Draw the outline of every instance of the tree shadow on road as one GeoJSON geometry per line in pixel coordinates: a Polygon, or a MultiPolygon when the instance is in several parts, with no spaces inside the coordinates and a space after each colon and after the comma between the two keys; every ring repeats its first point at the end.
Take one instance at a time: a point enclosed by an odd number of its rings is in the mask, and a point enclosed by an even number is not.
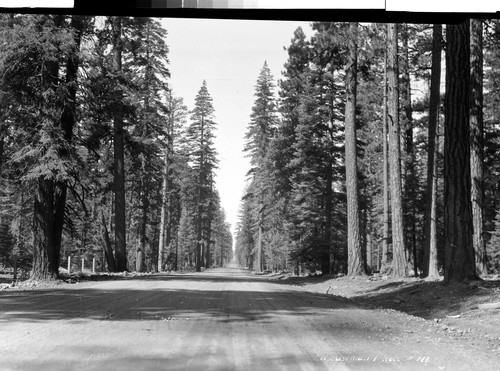
{"type": "Polygon", "coordinates": [[[156,281],[153,288],[148,288],[147,282],[137,283],[129,290],[125,282],[119,283],[119,288],[107,289],[105,284],[103,288],[90,286],[80,288],[75,285],[69,285],[63,288],[53,288],[29,291],[11,291],[0,294],[0,322],[13,321],[46,321],[64,319],[89,319],[118,321],[125,320],[157,320],[168,321],[185,320],[250,321],[267,321],[275,312],[292,316],[305,316],[329,310],[353,308],[354,304],[345,299],[319,294],[282,289],[273,290],[273,288],[260,291],[246,285],[248,283],[262,282],[262,278],[246,277],[225,277],[204,275],[185,275],[183,276],[152,276],[148,278],[142,278],[138,281],[156,281]],[[238,289],[225,290],[223,285],[209,285],[226,281],[230,281],[239,285],[238,289]],[[200,289],[182,288],[183,282],[190,283],[192,288],[199,285],[200,289]],[[169,280],[176,280],[176,288],[169,288],[169,280]],[[204,291],[203,286],[209,288],[204,291]]]}

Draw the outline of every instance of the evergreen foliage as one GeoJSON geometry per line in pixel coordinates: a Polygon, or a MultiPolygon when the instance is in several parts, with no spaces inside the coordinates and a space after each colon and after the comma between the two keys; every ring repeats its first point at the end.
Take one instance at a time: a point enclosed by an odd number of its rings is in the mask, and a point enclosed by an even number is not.
{"type": "MultiPolygon", "coordinates": [[[[167,33],[156,19],[127,17],[99,17],[3,14],[0,18],[0,68],[3,78],[1,83],[0,172],[1,185],[0,232],[0,253],[3,265],[25,274],[33,266],[31,277],[37,279],[57,278],[60,264],[66,267],[67,257],[72,257],[72,270],[95,258],[97,271],[157,270],[160,227],[165,229],[165,269],[183,269],[195,264],[190,256],[196,245],[196,222],[192,214],[196,196],[200,163],[192,160],[198,153],[189,152],[192,135],[187,124],[188,111],[181,98],[171,97],[169,83],[167,33]],[[114,197],[116,190],[116,142],[120,136],[123,140],[124,226],[116,225],[118,206],[114,197]],[[165,174],[168,214],[167,224],[160,225],[160,212],[163,204],[162,189],[165,174]],[[128,232],[115,235],[124,238],[124,250],[121,254],[114,234],[120,227],[128,232]],[[169,161],[164,161],[167,152],[169,161]]],[[[206,251],[205,261],[225,265],[232,257],[230,227],[226,222],[213,183],[213,170],[217,163],[213,142],[213,129],[205,133],[203,172],[206,183],[202,192],[210,191],[210,198],[203,201],[207,211],[203,216],[205,233],[213,242],[212,252],[206,251]],[[214,231],[211,239],[208,228],[214,231]]],[[[195,126],[201,106],[197,102],[192,118],[195,126]]]]}

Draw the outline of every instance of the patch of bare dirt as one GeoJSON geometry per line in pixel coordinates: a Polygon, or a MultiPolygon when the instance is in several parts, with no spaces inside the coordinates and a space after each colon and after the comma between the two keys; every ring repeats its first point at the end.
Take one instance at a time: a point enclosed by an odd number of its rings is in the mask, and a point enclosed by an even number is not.
{"type": "Polygon", "coordinates": [[[308,277],[290,277],[281,275],[273,278],[280,282],[298,287],[302,290],[347,298],[355,303],[374,308],[381,308],[403,312],[426,320],[433,324],[432,329],[437,337],[445,335],[455,338],[464,338],[474,344],[478,344],[495,353],[500,353],[500,280],[498,276],[486,278],[482,281],[444,284],[441,280],[425,280],[417,278],[395,279],[387,276],[341,277],[324,276],[308,277]]]}

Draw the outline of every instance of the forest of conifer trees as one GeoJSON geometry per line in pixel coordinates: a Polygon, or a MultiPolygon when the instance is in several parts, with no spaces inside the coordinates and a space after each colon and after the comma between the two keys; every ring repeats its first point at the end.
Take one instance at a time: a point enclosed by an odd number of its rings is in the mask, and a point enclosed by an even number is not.
{"type": "Polygon", "coordinates": [[[213,145],[214,111],[206,83],[202,82],[192,110],[188,109],[182,98],[173,96],[169,84],[167,33],[157,19],[134,17],[98,17],[53,15],[1,14],[0,19],[1,120],[0,155],[1,177],[0,244],[0,264],[23,277],[30,274],[32,279],[53,279],[59,277],[60,267],[67,268],[68,260],[79,268],[82,261],[95,262],[98,271],[123,272],[129,270],[144,272],[223,266],[232,258],[232,236],[214,184],[214,170],[217,166],[217,154],[213,145]]]}
{"type": "Polygon", "coordinates": [[[500,270],[500,110],[500,22],[496,20],[469,20],[450,25],[378,23],[312,22],[312,38],[298,27],[286,49],[289,57],[276,81],[263,56],[263,66],[256,82],[255,99],[247,124],[244,152],[250,161],[234,243],[214,180],[219,158],[214,143],[217,122],[208,84],[203,80],[190,110],[181,97],[173,96],[169,82],[168,38],[158,19],[145,17],[102,17],[37,14],[0,14],[0,117],[0,264],[17,276],[45,279],[57,279],[63,266],[94,260],[99,271],[122,272],[130,270],[153,272],[223,266],[235,256],[239,265],[257,271],[360,275],[378,272],[396,276],[444,276],[446,280],[474,279],[500,270]]]}
{"type": "Polygon", "coordinates": [[[257,270],[358,275],[378,272],[396,276],[444,276],[446,281],[473,279],[485,274],[499,272],[499,223],[500,169],[499,81],[500,23],[496,20],[467,20],[457,24],[442,25],[420,24],[389,24],[312,23],[313,35],[309,39],[299,27],[287,47],[288,57],[276,87],[265,64],[258,79],[252,115],[247,130],[247,151],[252,163],[247,187],[242,198],[235,253],[239,264],[257,270]]]}

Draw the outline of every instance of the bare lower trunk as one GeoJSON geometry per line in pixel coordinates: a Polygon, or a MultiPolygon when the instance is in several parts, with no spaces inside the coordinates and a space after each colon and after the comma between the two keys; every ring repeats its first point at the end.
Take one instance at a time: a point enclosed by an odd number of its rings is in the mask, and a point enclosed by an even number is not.
{"type": "Polygon", "coordinates": [[[258,273],[262,272],[262,229],[261,222],[259,222],[258,232],[257,245],[257,258],[256,260],[254,269],[256,270],[254,271],[258,273]]]}
{"type": "MultiPolygon", "coordinates": [[[[211,218],[211,214],[209,211],[208,215],[207,231],[206,246],[206,253],[205,268],[210,268],[211,264],[212,264],[211,260],[210,251],[210,247],[211,245],[210,241],[212,237],[211,235],[212,223],[211,218]]],[[[209,206],[209,210],[211,209],[211,206],[209,206]]]]}
{"type": "MultiPolygon", "coordinates": [[[[148,189],[149,185],[147,181],[146,159],[143,154],[141,161],[142,161],[142,169],[141,192],[142,214],[140,228],[140,247],[138,251],[142,252],[137,254],[137,260],[140,264],[136,264],[136,270],[139,272],[143,272],[145,268],[144,260],[146,256],[148,256],[147,250],[148,246],[147,241],[148,241],[147,234],[148,217],[149,209],[148,189]]],[[[146,270],[150,271],[149,270],[149,264],[147,264],[146,270]]]]}
{"type": "Polygon", "coordinates": [[[408,268],[413,270],[416,277],[418,269],[417,265],[416,232],[416,213],[415,208],[416,188],[417,188],[415,176],[415,157],[413,141],[413,115],[411,101],[411,86],[409,65],[408,24],[404,24],[404,29],[402,33],[403,39],[401,83],[401,102],[403,114],[402,117],[402,135],[404,154],[402,164],[405,167],[402,173],[404,185],[403,190],[403,208],[404,212],[405,244],[407,250],[408,268]]]}
{"type": "Polygon", "coordinates": [[[372,267],[372,256],[373,252],[372,251],[372,237],[371,232],[367,231],[366,236],[366,270],[368,274],[371,274],[373,270],[372,267]]]}
{"type": "Polygon", "coordinates": [[[357,71],[357,23],[351,23],[350,28],[349,59],[346,77],[346,95],[345,118],[345,156],[346,178],[348,235],[347,239],[348,249],[348,275],[360,275],[364,273],[362,258],[362,250],[360,238],[359,205],[357,163],[356,138],[356,95],[357,81],[356,77],[357,71]]]}
{"type": "Polygon", "coordinates": [[[389,92],[388,101],[389,135],[389,158],[391,195],[392,217],[393,263],[393,273],[395,277],[402,277],[407,275],[406,256],[406,252],[404,236],[403,219],[402,190],[401,181],[401,163],[399,113],[398,59],[397,42],[397,24],[388,24],[388,80],[389,92]]]}
{"type": "Polygon", "coordinates": [[[326,184],[324,196],[325,198],[325,209],[324,207],[325,216],[324,214],[325,225],[323,233],[324,239],[324,243],[320,247],[320,261],[322,274],[326,275],[330,273],[330,251],[332,224],[333,200],[333,186],[332,188],[333,180],[333,164],[331,161],[327,169],[326,184]]]}
{"type": "Polygon", "coordinates": [[[439,115],[440,97],[441,67],[442,31],[442,25],[434,24],[433,31],[432,64],[430,89],[429,108],[428,147],[427,156],[427,171],[426,194],[426,203],[424,217],[424,251],[423,270],[424,276],[438,276],[436,230],[436,207],[437,185],[437,147],[438,141],[436,141],[439,115]]]}
{"type": "Polygon", "coordinates": [[[470,134],[471,156],[471,192],[472,206],[473,228],[473,243],[474,247],[477,273],[480,275],[487,273],[485,245],[483,235],[483,145],[483,59],[482,20],[474,19],[470,21],[471,29],[471,64],[470,68],[471,80],[470,111],[470,134]]]}
{"type": "MultiPolygon", "coordinates": [[[[435,145],[435,150],[433,170],[430,200],[431,204],[429,216],[429,257],[427,266],[428,270],[426,275],[429,277],[438,277],[439,275],[438,253],[437,246],[437,179],[438,175],[437,166],[437,156],[439,145],[439,138],[438,136],[435,145]]],[[[439,124],[438,122],[437,128],[439,128],[439,124]]]]}
{"type": "Polygon", "coordinates": [[[104,245],[104,253],[108,269],[108,271],[112,272],[116,272],[116,267],[111,241],[109,235],[108,229],[106,224],[106,220],[104,214],[105,213],[101,213],[102,227],[102,237],[104,245]]]}
{"type": "Polygon", "coordinates": [[[54,217],[53,209],[54,189],[53,181],[43,179],[39,179],[34,203],[33,226],[33,266],[31,274],[31,278],[37,280],[49,280],[58,278],[59,259],[59,255],[56,249],[55,241],[52,227],[54,223],[53,219],[54,217]]]}
{"type": "Polygon", "coordinates": [[[389,168],[388,159],[388,131],[387,108],[387,51],[386,49],[385,56],[383,91],[383,136],[382,140],[383,148],[383,228],[382,251],[381,263],[383,268],[388,263],[389,241],[390,222],[389,221],[389,181],[388,166],[389,168]]]}
{"type": "Polygon", "coordinates": [[[472,240],[473,231],[472,226],[472,218],[470,172],[469,115],[470,51],[470,44],[469,21],[456,25],[447,25],[446,64],[445,128],[444,169],[444,213],[445,235],[445,281],[462,281],[466,279],[476,279],[475,256],[472,240]]]}
{"type": "Polygon", "coordinates": [[[168,155],[166,152],[168,149],[165,152],[165,167],[163,173],[162,198],[161,214],[160,227],[160,231],[158,251],[158,270],[160,273],[163,269],[163,258],[165,242],[166,232],[166,222],[167,204],[167,200],[168,194],[167,187],[168,173],[167,175],[168,167],[168,155]]]}
{"type": "MultiPolygon", "coordinates": [[[[121,88],[116,87],[115,105],[113,115],[113,120],[114,134],[113,138],[114,148],[114,180],[115,202],[115,251],[116,269],[119,271],[127,271],[126,230],[126,210],[125,187],[124,137],[123,94],[121,88]]],[[[122,52],[123,46],[122,35],[122,19],[119,17],[113,17],[112,21],[113,31],[113,66],[114,72],[119,76],[122,72],[122,52]]]]}
{"type": "Polygon", "coordinates": [[[195,254],[195,268],[196,272],[201,272],[202,260],[202,237],[203,239],[202,230],[202,208],[200,205],[198,209],[197,231],[197,238],[195,254]]]}

